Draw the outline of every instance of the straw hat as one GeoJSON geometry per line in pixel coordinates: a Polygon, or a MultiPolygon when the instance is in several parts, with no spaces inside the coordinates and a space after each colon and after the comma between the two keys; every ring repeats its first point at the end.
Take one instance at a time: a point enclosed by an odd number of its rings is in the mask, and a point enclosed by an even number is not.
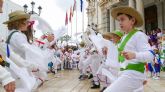
{"type": "Polygon", "coordinates": [[[23,11],[19,10],[12,12],[7,16],[9,16],[9,20],[3,23],[3,24],[7,24],[14,21],[22,19],[29,19],[30,17],[31,16],[23,11]]]}
{"type": "Polygon", "coordinates": [[[143,24],[143,19],[139,12],[133,8],[131,7],[125,6],[121,6],[119,7],[113,8],[111,12],[112,17],[116,19],[117,19],[117,15],[120,13],[127,14],[135,18],[136,19],[136,23],[135,26],[138,27],[142,26],[143,24]]]}
{"type": "Polygon", "coordinates": [[[111,39],[113,35],[117,35],[118,37],[122,37],[123,35],[123,33],[121,31],[117,30],[116,30],[112,32],[107,32],[103,33],[103,37],[109,39],[111,39]]]}
{"type": "Polygon", "coordinates": [[[103,38],[110,40],[112,38],[112,34],[110,32],[106,32],[102,34],[103,38]]]}

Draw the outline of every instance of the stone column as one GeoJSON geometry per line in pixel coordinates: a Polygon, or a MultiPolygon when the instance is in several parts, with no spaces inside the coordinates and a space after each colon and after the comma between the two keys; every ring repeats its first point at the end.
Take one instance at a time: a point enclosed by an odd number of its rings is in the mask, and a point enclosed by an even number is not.
{"type": "Polygon", "coordinates": [[[107,19],[107,32],[110,32],[110,9],[107,9],[107,17],[106,15],[107,19]]]}
{"type": "Polygon", "coordinates": [[[157,10],[157,14],[158,24],[158,28],[162,29],[163,27],[163,23],[164,25],[163,20],[163,16],[164,18],[163,13],[163,7],[162,9],[163,6],[162,2],[157,2],[156,4],[157,10]]]}
{"type": "Polygon", "coordinates": [[[135,4],[134,0],[129,0],[129,7],[135,8],[135,4]]]}
{"type": "Polygon", "coordinates": [[[110,32],[114,31],[115,29],[115,20],[111,15],[111,11],[112,7],[110,10],[110,32]]]}
{"type": "Polygon", "coordinates": [[[144,23],[139,29],[144,31],[142,32],[145,32],[145,27],[144,14],[144,7],[143,0],[136,0],[136,8],[137,10],[141,15],[143,19],[144,23]]]}
{"type": "Polygon", "coordinates": [[[105,8],[103,7],[101,7],[101,30],[99,31],[104,32],[106,31],[105,27],[106,29],[105,20],[105,8]]]}

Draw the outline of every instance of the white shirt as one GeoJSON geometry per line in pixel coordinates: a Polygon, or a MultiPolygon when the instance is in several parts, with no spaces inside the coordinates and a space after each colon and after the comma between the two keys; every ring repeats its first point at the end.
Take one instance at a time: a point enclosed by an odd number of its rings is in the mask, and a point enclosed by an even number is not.
{"type": "Polygon", "coordinates": [[[72,57],[71,55],[73,61],[79,61],[79,54],[78,56],[75,52],[73,55],[72,53],[72,57]]]}
{"type": "MultiPolygon", "coordinates": [[[[147,36],[143,33],[143,32],[139,31],[137,32],[130,38],[126,44],[125,49],[124,47],[124,51],[128,51],[133,52],[136,54],[136,59],[129,60],[125,60],[124,63],[123,63],[120,65],[124,68],[130,63],[135,64],[139,62],[148,62],[153,61],[154,57],[154,55],[148,50],[152,50],[151,46],[149,45],[147,36]]],[[[132,79],[136,79],[144,81],[146,79],[145,74],[134,70],[126,70],[119,73],[123,75],[120,76],[123,76],[128,77],[132,79]]],[[[128,34],[126,34],[122,39],[121,44],[127,35],[128,34]]]]}
{"type": "MultiPolygon", "coordinates": [[[[154,58],[153,54],[148,50],[152,50],[152,49],[149,43],[148,44],[148,40],[147,35],[146,35],[142,32],[139,31],[137,32],[130,38],[126,44],[126,46],[125,46],[123,51],[127,51],[134,52],[136,55],[136,59],[129,60],[125,60],[123,64],[121,65],[124,67],[125,67],[129,64],[127,63],[131,63],[135,64],[139,62],[148,62],[153,60],[154,58]]],[[[122,38],[121,43],[122,43],[125,38],[127,35],[127,34],[122,38]]]]}
{"type": "MultiPolygon", "coordinates": [[[[25,50],[23,45],[25,44],[29,44],[27,40],[27,39],[26,35],[19,31],[17,32],[15,32],[11,37],[10,42],[10,46],[13,50],[14,52],[18,54],[23,58],[25,59],[25,50]]],[[[9,32],[9,34],[9,36],[11,32],[12,34],[12,32],[17,30],[13,30],[9,32]]]]}
{"type": "Polygon", "coordinates": [[[3,86],[8,84],[9,83],[13,81],[15,81],[12,77],[10,73],[4,68],[0,65],[0,83],[1,81],[3,86]]]}

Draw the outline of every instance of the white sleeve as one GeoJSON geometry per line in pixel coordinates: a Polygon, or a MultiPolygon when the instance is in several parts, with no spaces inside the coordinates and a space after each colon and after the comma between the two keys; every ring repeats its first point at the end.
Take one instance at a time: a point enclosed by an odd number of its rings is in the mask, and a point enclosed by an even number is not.
{"type": "Polygon", "coordinates": [[[147,36],[143,33],[141,32],[139,32],[136,38],[136,46],[137,50],[136,55],[136,59],[142,62],[146,62],[153,61],[154,57],[154,56],[151,52],[152,49],[149,43],[148,42],[147,36]]]}
{"type": "Polygon", "coordinates": [[[48,48],[50,43],[49,43],[47,39],[46,38],[45,43],[43,46],[43,49],[47,49],[48,48]]]}
{"type": "Polygon", "coordinates": [[[22,45],[27,44],[29,44],[25,35],[21,33],[18,32],[14,34],[13,35],[10,42],[11,44],[17,47],[17,49],[21,50],[19,51],[24,51],[24,46],[22,45]]]}
{"type": "Polygon", "coordinates": [[[10,55],[11,53],[10,57],[14,63],[20,67],[28,67],[29,65],[29,63],[24,59],[13,51],[12,50],[11,48],[10,51],[10,55]]]}
{"type": "MultiPolygon", "coordinates": [[[[15,45],[13,46],[18,47],[16,48],[23,52],[25,52],[25,48],[24,45],[27,44],[25,45],[30,45],[27,40],[26,36],[24,34],[17,32],[14,34],[13,35],[10,41],[11,45],[15,45]]],[[[28,67],[29,65],[27,61],[26,61],[20,56],[11,49],[13,48],[10,48],[11,56],[10,57],[14,62],[15,63],[19,66],[22,67],[28,67]]]]}
{"type": "Polygon", "coordinates": [[[10,73],[4,68],[0,65],[0,83],[1,81],[3,86],[4,86],[11,82],[15,81],[15,79],[13,79],[10,73]]]}

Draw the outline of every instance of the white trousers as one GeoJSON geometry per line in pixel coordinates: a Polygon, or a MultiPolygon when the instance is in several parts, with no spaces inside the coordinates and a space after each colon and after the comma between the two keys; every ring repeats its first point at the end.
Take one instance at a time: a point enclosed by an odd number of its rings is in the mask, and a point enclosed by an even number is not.
{"type": "Polygon", "coordinates": [[[138,91],[136,90],[138,89],[142,87],[143,87],[143,82],[145,78],[145,75],[139,72],[129,70],[125,72],[125,70],[123,73],[120,77],[109,86],[104,92],[144,92],[143,89],[138,91]]]}
{"type": "Polygon", "coordinates": [[[85,74],[86,74],[86,70],[92,62],[89,60],[87,59],[81,62],[83,63],[82,69],[82,73],[85,74]]]}

